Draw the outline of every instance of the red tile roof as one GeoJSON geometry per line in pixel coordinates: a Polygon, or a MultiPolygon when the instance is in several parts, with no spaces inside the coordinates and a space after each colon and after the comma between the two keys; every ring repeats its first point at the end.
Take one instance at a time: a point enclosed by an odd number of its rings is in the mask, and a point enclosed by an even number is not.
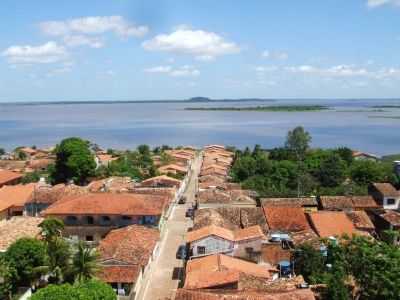
{"type": "Polygon", "coordinates": [[[381,194],[387,197],[399,197],[400,195],[400,191],[396,190],[394,186],[392,184],[388,183],[373,183],[372,185],[374,186],[376,190],[380,192],[381,194]]]}
{"type": "Polygon", "coordinates": [[[158,171],[161,173],[168,173],[172,171],[172,172],[185,173],[187,172],[187,168],[176,164],[169,164],[158,168],[158,171]]]}
{"type": "Polygon", "coordinates": [[[271,231],[275,231],[294,232],[306,230],[310,228],[309,224],[303,210],[300,206],[264,206],[263,208],[268,225],[271,231]]]}
{"type": "Polygon", "coordinates": [[[20,173],[14,172],[7,170],[0,170],[0,185],[4,185],[15,180],[20,179],[24,176],[20,173]]]}
{"type": "Polygon", "coordinates": [[[102,260],[109,260],[111,259],[120,261],[125,263],[146,266],[159,238],[159,234],[158,230],[138,225],[132,225],[120,229],[112,230],[100,243],[98,249],[102,260]]]}
{"type": "Polygon", "coordinates": [[[309,217],[312,224],[315,230],[320,237],[342,236],[342,235],[346,234],[350,236],[356,233],[356,229],[351,221],[344,212],[326,211],[319,211],[321,212],[309,213],[309,217]]]}
{"type": "Polygon", "coordinates": [[[90,194],[65,198],[53,204],[43,212],[43,215],[96,215],[143,215],[141,216],[149,215],[156,216],[161,215],[165,206],[169,202],[169,197],[165,196],[160,196],[140,194],[134,194],[122,193],[118,194],[114,193],[92,193],[90,194]]]}
{"type": "Polygon", "coordinates": [[[362,230],[373,230],[375,229],[374,225],[369,217],[365,211],[350,211],[345,213],[347,214],[347,215],[353,223],[357,229],[362,230]]]}
{"type": "Polygon", "coordinates": [[[204,238],[210,236],[215,236],[231,241],[240,241],[254,239],[261,239],[265,238],[260,226],[257,225],[233,231],[222,227],[211,225],[197,230],[191,231],[187,233],[186,241],[190,243],[204,238]]]}
{"type": "Polygon", "coordinates": [[[208,290],[206,291],[196,290],[178,289],[174,300],[315,300],[313,292],[309,289],[300,289],[292,291],[287,291],[268,293],[261,291],[242,291],[218,290],[208,290]]]}
{"type": "Polygon", "coordinates": [[[321,196],[319,200],[323,209],[332,210],[336,210],[355,209],[360,208],[358,209],[369,208],[378,208],[379,206],[375,201],[372,196],[321,196]]]}
{"type": "Polygon", "coordinates": [[[178,187],[181,185],[181,181],[177,179],[164,175],[160,175],[162,176],[153,177],[145,180],[141,182],[141,185],[144,186],[156,186],[160,185],[169,186],[178,187]]]}
{"type": "Polygon", "coordinates": [[[190,289],[195,289],[210,288],[238,282],[241,273],[266,279],[271,279],[271,272],[275,272],[275,269],[270,269],[265,266],[258,265],[254,263],[249,262],[221,254],[213,255],[195,259],[188,261],[186,269],[186,273],[185,288],[190,289]]]}
{"type": "Polygon", "coordinates": [[[135,283],[140,272],[140,265],[131,266],[133,265],[102,265],[100,271],[97,275],[101,281],[109,283],[135,283]]]}
{"type": "Polygon", "coordinates": [[[35,187],[34,183],[25,185],[3,186],[0,190],[0,212],[8,209],[14,207],[23,207],[28,200],[30,199],[35,187]]]}

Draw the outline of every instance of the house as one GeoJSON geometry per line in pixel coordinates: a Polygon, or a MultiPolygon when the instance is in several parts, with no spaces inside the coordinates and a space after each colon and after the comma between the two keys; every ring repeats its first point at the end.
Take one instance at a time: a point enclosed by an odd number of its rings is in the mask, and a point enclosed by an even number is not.
{"type": "Polygon", "coordinates": [[[24,205],[31,197],[35,187],[35,184],[33,183],[25,185],[3,186],[0,190],[0,220],[10,218],[14,216],[22,216],[24,211],[24,205]]]}
{"type": "Polygon", "coordinates": [[[164,187],[169,188],[179,188],[181,184],[181,181],[177,179],[165,175],[161,175],[161,176],[154,177],[144,180],[140,183],[140,186],[145,187],[153,187],[160,188],[164,187]]]}
{"type": "Polygon", "coordinates": [[[318,203],[316,198],[314,197],[300,197],[298,198],[263,198],[260,200],[262,204],[262,206],[299,206],[303,208],[304,212],[313,212],[318,210],[318,203]]]}
{"type": "Polygon", "coordinates": [[[107,166],[113,161],[118,160],[118,157],[112,156],[114,155],[106,154],[97,154],[95,159],[97,164],[97,166],[107,166]]]}
{"type": "Polygon", "coordinates": [[[214,208],[227,206],[248,207],[256,207],[257,204],[255,200],[248,196],[244,190],[239,192],[234,190],[232,191],[223,191],[216,189],[208,189],[206,190],[202,190],[197,193],[196,201],[199,208],[214,208]]]}
{"type": "Polygon", "coordinates": [[[222,254],[212,255],[189,260],[186,267],[186,272],[184,288],[189,290],[204,289],[223,289],[238,290],[240,287],[240,282],[247,277],[256,277],[268,281],[273,280],[274,275],[278,271],[274,268],[263,265],[258,265],[254,263],[222,254]]]}
{"type": "MultiPolygon", "coordinates": [[[[370,212],[370,216],[372,221],[375,226],[376,230],[378,234],[382,234],[383,231],[388,230],[393,230],[400,231],[400,212],[392,210],[388,210],[380,209],[379,210],[375,210],[370,212]]],[[[400,239],[398,242],[400,243],[400,239]]]]}
{"type": "Polygon", "coordinates": [[[41,159],[34,159],[29,161],[27,166],[31,169],[35,171],[46,171],[49,165],[54,164],[55,160],[47,158],[43,158],[41,159]]]}
{"type": "Polygon", "coordinates": [[[231,230],[236,230],[253,226],[258,225],[265,235],[269,231],[262,209],[259,207],[246,207],[224,206],[226,207],[208,208],[200,209],[196,210],[193,222],[193,229],[195,230],[212,225],[225,228],[231,230]]]}
{"type": "Polygon", "coordinates": [[[41,232],[39,225],[43,220],[43,218],[31,217],[22,216],[14,217],[8,220],[0,220],[0,253],[6,251],[10,245],[19,239],[24,237],[35,238],[39,236],[41,232]]]}
{"type": "Polygon", "coordinates": [[[358,151],[353,151],[352,155],[355,161],[356,160],[363,160],[378,161],[379,159],[380,158],[375,155],[358,151]]]}
{"type": "Polygon", "coordinates": [[[208,176],[206,175],[217,176],[226,177],[228,174],[229,173],[225,170],[219,168],[213,167],[209,167],[211,168],[203,169],[200,172],[200,176],[208,176]]]}
{"type": "Polygon", "coordinates": [[[57,217],[63,220],[65,225],[64,236],[73,238],[77,238],[91,242],[98,241],[107,234],[110,230],[136,224],[145,225],[150,227],[154,227],[158,226],[160,220],[170,201],[170,196],[165,196],[142,194],[120,193],[89,193],[89,194],[64,198],[52,205],[42,212],[42,215],[46,217],[50,216],[57,217]]]}
{"type": "Polygon", "coordinates": [[[320,207],[323,210],[358,210],[375,209],[380,207],[376,202],[372,196],[321,196],[318,198],[320,207]]]}
{"type": "Polygon", "coordinates": [[[207,175],[205,176],[199,176],[198,180],[200,184],[201,183],[209,183],[213,184],[217,183],[222,184],[227,182],[223,176],[211,175],[207,175]]]}
{"type": "Polygon", "coordinates": [[[98,249],[100,256],[100,260],[101,270],[98,275],[101,280],[111,285],[118,295],[120,299],[135,299],[136,294],[141,287],[142,281],[150,263],[156,255],[158,248],[159,233],[157,229],[149,228],[142,226],[132,225],[119,229],[112,230],[99,244],[98,249]]]}
{"type": "Polygon", "coordinates": [[[263,206],[263,208],[266,220],[269,227],[270,231],[288,233],[292,232],[296,232],[310,229],[310,227],[302,207],[298,206],[263,206]]]}
{"type": "Polygon", "coordinates": [[[316,233],[322,238],[339,237],[345,234],[351,236],[357,233],[356,229],[352,222],[346,214],[345,212],[339,211],[321,211],[317,212],[308,214],[311,224],[316,233]]]}
{"type": "Polygon", "coordinates": [[[176,175],[177,174],[181,175],[185,175],[188,171],[187,167],[184,167],[180,165],[174,164],[169,164],[158,168],[159,173],[169,175],[167,174],[172,174],[176,175]]]}
{"type": "Polygon", "coordinates": [[[291,249],[287,248],[285,248],[281,242],[277,243],[271,242],[269,243],[263,243],[261,249],[261,261],[265,263],[269,264],[273,266],[277,266],[281,261],[291,261],[291,249]]]}
{"type": "MultiPolygon", "coordinates": [[[[315,300],[314,293],[309,289],[300,289],[290,290],[272,291],[271,293],[267,293],[263,290],[259,291],[249,290],[238,291],[224,290],[200,290],[178,289],[174,300],[315,300]]],[[[257,280],[249,280],[250,284],[257,280]]]]}
{"type": "Polygon", "coordinates": [[[89,191],[94,192],[106,192],[117,193],[128,192],[134,188],[134,186],[135,182],[129,177],[124,177],[115,176],[104,179],[91,182],[88,186],[89,191]]]}
{"type": "Polygon", "coordinates": [[[16,149],[15,153],[16,155],[14,156],[18,157],[18,153],[23,153],[27,160],[29,160],[34,156],[36,155],[38,151],[37,150],[30,147],[24,147],[16,149]]]}
{"type": "Polygon", "coordinates": [[[397,190],[395,188],[392,184],[388,183],[373,183],[369,185],[369,193],[375,200],[383,209],[392,209],[394,210],[399,209],[400,205],[400,192],[397,190]]]}
{"type": "Polygon", "coordinates": [[[19,184],[23,176],[21,173],[11,171],[7,170],[0,170],[0,188],[6,185],[14,185],[19,184]]]}
{"type": "Polygon", "coordinates": [[[375,227],[373,223],[366,212],[364,211],[349,211],[345,213],[353,223],[356,229],[360,231],[366,232],[372,235],[375,233],[375,227]]]}
{"type": "Polygon", "coordinates": [[[89,189],[72,184],[58,184],[54,186],[47,184],[42,180],[37,184],[36,184],[30,198],[25,202],[24,209],[25,214],[29,216],[40,216],[41,212],[46,209],[51,205],[62,199],[62,198],[75,196],[87,194],[89,189]]]}
{"type": "Polygon", "coordinates": [[[187,243],[190,245],[191,254],[193,257],[221,253],[250,260],[258,261],[261,250],[261,244],[266,238],[259,225],[257,225],[241,229],[233,230],[226,229],[222,227],[211,225],[200,229],[188,232],[186,238],[187,243]]]}

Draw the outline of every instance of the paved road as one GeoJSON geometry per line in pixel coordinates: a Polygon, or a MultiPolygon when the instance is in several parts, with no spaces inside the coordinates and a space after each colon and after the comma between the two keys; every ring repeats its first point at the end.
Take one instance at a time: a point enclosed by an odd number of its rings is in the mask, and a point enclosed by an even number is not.
{"type": "Polygon", "coordinates": [[[137,299],[150,300],[163,300],[169,298],[174,299],[176,290],[178,286],[183,270],[183,261],[176,259],[176,253],[179,245],[184,244],[185,236],[188,228],[192,226],[192,221],[184,216],[186,211],[194,202],[199,173],[201,165],[201,156],[195,158],[193,165],[193,171],[186,190],[184,194],[187,198],[187,203],[183,205],[177,204],[174,208],[169,219],[166,223],[165,232],[161,245],[160,254],[158,258],[153,262],[140,290],[137,299]]]}

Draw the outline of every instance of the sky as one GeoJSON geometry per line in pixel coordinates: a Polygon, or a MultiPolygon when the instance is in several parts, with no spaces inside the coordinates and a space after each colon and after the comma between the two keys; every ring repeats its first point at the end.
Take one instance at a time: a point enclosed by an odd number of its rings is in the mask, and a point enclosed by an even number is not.
{"type": "Polygon", "coordinates": [[[31,101],[151,100],[184,99],[196,96],[219,98],[400,98],[400,0],[308,0],[304,1],[282,0],[203,0],[199,1],[177,0],[73,0],[64,1],[43,0],[1,0],[0,8],[0,102],[31,101]]]}

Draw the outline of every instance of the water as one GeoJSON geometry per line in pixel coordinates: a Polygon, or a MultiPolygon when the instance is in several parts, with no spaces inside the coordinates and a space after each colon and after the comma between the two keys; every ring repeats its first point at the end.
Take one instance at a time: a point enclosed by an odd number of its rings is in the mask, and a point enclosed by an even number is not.
{"type": "Polygon", "coordinates": [[[396,108],[385,109],[385,112],[367,112],[374,105],[400,105],[400,100],[278,100],[274,102],[216,103],[152,103],[106,104],[30,105],[0,105],[0,146],[10,150],[22,145],[45,147],[52,146],[65,137],[78,136],[88,139],[105,148],[129,149],[144,143],[153,146],[165,144],[177,146],[182,145],[202,146],[206,144],[215,143],[243,147],[258,144],[268,148],[283,145],[287,131],[299,125],[304,126],[311,134],[313,138],[312,145],[318,147],[329,147],[346,146],[356,149],[381,155],[396,153],[400,153],[400,119],[380,118],[382,116],[391,116],[400,117],[400,109],[396,108]],[[259,112],[207,111],[185,111],[184,107],[279,105],[289,104],[318,104],[331,106],[333,110],[313,112],[259,112]]]}

